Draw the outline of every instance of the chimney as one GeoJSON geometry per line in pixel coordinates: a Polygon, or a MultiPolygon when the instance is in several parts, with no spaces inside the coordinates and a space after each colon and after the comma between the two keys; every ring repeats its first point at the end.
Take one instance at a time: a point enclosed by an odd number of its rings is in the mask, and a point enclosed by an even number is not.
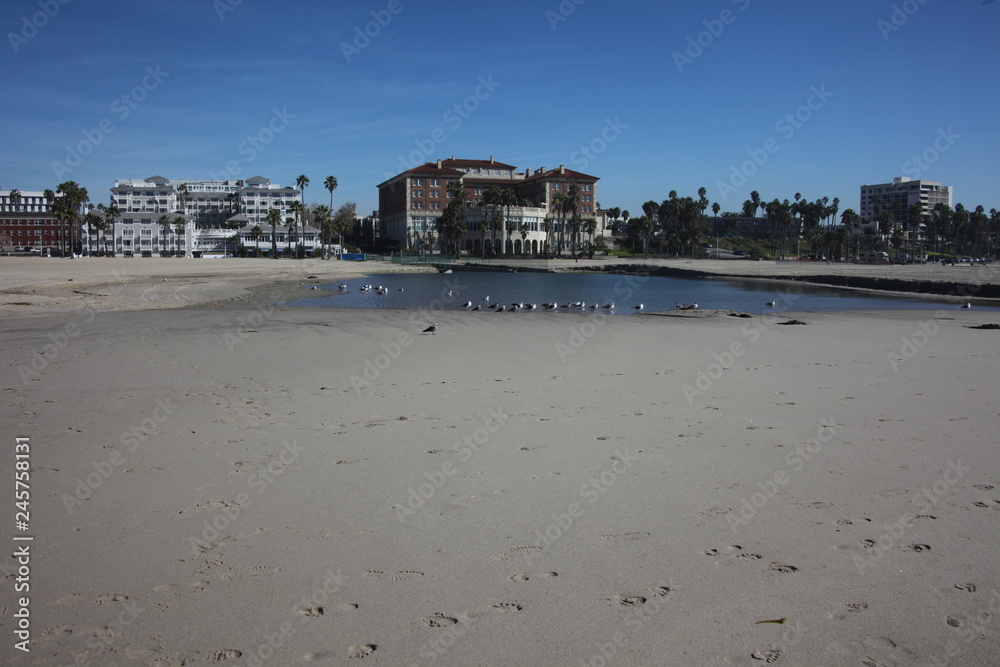
{"type": "Polygon", "coordinates": [[[456,159],[454,154],[453,156],[452,154],[451,160],[455,160],[456,159]]]}
{"type": "Polygon", "coordinates": [[[492,155],[490,155],[489,161],[491,164],[494,163],[494,156],[492,155]]]}
{"type": "Polygon", "coordinates": [[[565,167],[564,165],[560,165],[559,170],[560,174],[565,174],[565,167]]]}
{"type": "Polygon", "coordinates": [[[545,171],[545,167],[543,166],[538,169],[538,173],[544,173],[545,171]]]}
{"type": "Polygon", "coordinates": [[[436,163],[437,168],[442,168],[442,160],[440,159],[438,159],[436,163]]]}
{"type": "Polygon", "coordinates": [[[525,172],[525,176],[526,178],[530,178],[532,175],[532,171],[530,168],[526,168],[525,172]]]}

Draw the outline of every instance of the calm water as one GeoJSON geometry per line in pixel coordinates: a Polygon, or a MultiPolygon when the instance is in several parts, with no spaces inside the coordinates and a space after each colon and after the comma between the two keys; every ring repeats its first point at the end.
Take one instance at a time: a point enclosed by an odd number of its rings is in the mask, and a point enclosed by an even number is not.
{"type": "MultiPolygon", "coordinates": [[[[440,308],[460,310],[467,300],[475,304],[523,302],[541,304],[548,301],[564,304],[576,301],[603,306],[613,301],[617,315],[634,314],[633,306],[642,303],[646,312],[674,310],[678,302],[685,305],[698,303],[700,309],[725,309],[757,314],[778,311],[833,311],[907,309],[957,309],[959,303],[942,298],[903,298],[872,295],[854,291],[764,282],[591,274],[504,273],[500,272],[458,272],[450,274],[372,274],[367,278],[346,281],[348,289],[329,296],[295,301],[288,305],[311,307],[411,309],[440,308]],[[386,294],[359,290],[364,284],[389,288],[386,294]],[[764,305],[770,301],[777,303],[774,308],[764,305]]],[[[1000,311],[1000,307],[975,304],[977,310],[1000,311]]],[[[321,287],[337,291],[337,283],[321,287]]]]}

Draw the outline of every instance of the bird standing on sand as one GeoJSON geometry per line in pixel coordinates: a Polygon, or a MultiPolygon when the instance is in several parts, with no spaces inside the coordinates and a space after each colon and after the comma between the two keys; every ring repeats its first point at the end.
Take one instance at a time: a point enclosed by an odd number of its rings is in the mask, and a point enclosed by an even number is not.
{"type": "Polygon", "coordinates": [[[428,333],[435,334],[436,330],[438,329],[438,325],[437,323],[433,323],[433,324],[425,329],[424,329],[422,333],[428,333]]]}
{"type": "Polygon", "coordinates": [[[478,305],[478,304],[471,309],[473,311],[480,311],[481,309],[481,305],[478,305]]]}
{"type": "Polygon", "coordinates": [[[775,307],[775,301],[770,301],[765,303],[765,306],[770,307],[775,307]]]}
{"type": "Polygon", "coordinates": [[[641,303],[633,307],[633,310],[641,311],[644,307],[644,304],[641,304],[641,303]]]}
{"type": "Polygon", "coordinates": [[[967,302],[967,303],[961,306],[962,309],[971,309],[971,303],[967,302]]]}
{"type": "Polygon", "coordinates": [[[463,304],[463,308],[471,308],[472,306],[472,302],[470,301],[468,301],[463,304]]]}

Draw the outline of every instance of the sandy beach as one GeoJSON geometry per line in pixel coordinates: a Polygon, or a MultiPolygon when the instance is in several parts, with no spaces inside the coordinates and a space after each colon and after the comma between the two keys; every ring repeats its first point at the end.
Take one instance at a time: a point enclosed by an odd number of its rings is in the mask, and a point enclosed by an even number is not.
{"type": "MultiPolygon", "coordinates": [[[[973,327],[1000,322],[996,312],[961,310],[681,317],[522,313],[497,317],[455,310],[423,311],[307,309],[271,305],[306,285],[391,267],[314,261],[0,259],[7,517],[8,546],[0,621],[0,663],[14,665],[264,665],[994,665],[1000,650],[1000,460],[996,429],[1000,331],[973,327]],[[17,461],[27,461],[31,513],[20,530],[14,496],[17,461]]],[[[990,267],[911,267],[929,272],[976,271],[983,284],[999,284],[990,267]]],[[[705,262],[698,270],[732,270],[734,262],[705,262]]]]}

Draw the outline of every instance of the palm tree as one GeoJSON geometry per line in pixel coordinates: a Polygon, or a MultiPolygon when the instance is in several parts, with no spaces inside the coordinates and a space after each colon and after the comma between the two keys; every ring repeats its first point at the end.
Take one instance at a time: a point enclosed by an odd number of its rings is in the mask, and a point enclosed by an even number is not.
{"type": "Polygon", "coordinates": [[[288,242],[292,242],[293,238],[298,246],[298,225],[299,215],[303,212],[304,207],[301,201],[292,201],[288,207],[289,212],[293,214],[291,229],[291,235],[288,242]]]}
{"type": "MultiPolygon", "coordinates": [[[[68,237],[71,253],[75,252],[74,243],[74,228],[79,222],[81,209],[89,200],[88,191],[73,181],[67,181],[57,186],[56,193],[63,195],[57,205],[60,209],[58,217],[63,223],[69,223],[69,232],[68,237]]],[[[65,256],[67,237],[63,234],[63,252],[65,256]]]]}
{"type": "Polygon", "coordinates": [[[577,249],[580,226],[580,221],[578,211],[580,200],[580,192],[578,184],[574,183],[569,186],[569,189],[563,203],[564,210],[572,213],[571,224],[571,247],[574,260],[578,262],[577,249]]]}
{"type": "Polygon", "coordinates": [[[527,255],[526,246],[526,239],[528,235],[529,231],[528,225],[526,223],[522,223],[520,229],[520,234],[522,241],[522,255],[527,255]]]}
{"type": "MultiPolygon", "coordinates": [[[[860,215],[856,213],[852,208],[847,208],[841,215],[841,222],[849,235],[853,234],[860,227],[861,223],[860,215]]],[[[858,242],[858,252],[860,255],[860,236],[858,242]]]]}
{"type": "Polygon", "coordinates": [[[552,196],[551,206],[553,211],[559,213],[559,221],[557,235],[558,241],[557,245],[558,251],[558,255],[562,254],[563,247],[564,225],[565,220],[563,215],[564,213],[565,194],[559,192],[552,196]]]}
{"type": "Polygon", "coordinates": [[[543,219],[542,228],[546,235],[544,245],[546,249],[546,256],[551,248],[550,238],[554,228],[554,223],[551,216],[547,216],[543,219]]]}
{"type": "Polygon", "coordinates": [[[259,241],[263,233],[263,229],[258,225],[254,225],[249,231],[250,238],[254,240],[255,244],[256,252],[255,256],[259,256],[259,241]]]}
{"type": "Polygon", "coordinates": [[[17,189],[12,189],[9,194],[9,200],[12,208],[11,210],[15,212],[19,210],[22,197],[21,192],[17,189]]]}
{"type": "Polygon", "coordinates": [[[106,226],[105,231],[105,251],[107,255],[107,231],[111,231],[114,236],[114,226],[115,222],[121,215],[121,211],[115,203],[112,203],[104,209],[106,226]]]}
{"type": "MultiPolygon", "coordinates": [[[[338,181],[336,177],[330,174],[324,181],[324,187],[329,191],[330,195],[329,211],[332,217],[333,207],[333,192],[338,186],[338,181]]],[[[324,232],[324,244],[328,244],[328,239],[324,232]]],[[[328,249],[324,249],[324,257],[328,257],[328,249]]]]}
{"type": "Polygon", "coordinates": [[[178,198],[180,203],[179,212],[186,215],[186,204],[190,197],[190,192],[186,183],[183,183],[177,187],[178,198]]]}
{"type": "Polygon", "coordinates": [[[591,259],[593,258],[594,250],[594,234],[596,233],[597,225],[597,218],[589,217],[582,221],[584,231],[590,236],[590,243],[588,249],[588,253],[591,259]]]}
{"type": "Polygon", "coordinates": [[[277,250],[276,229],[277,225],[281,223],[281,214],[277,208],[273,208],[268,211],[266,218],[266,223],[271,225],[272,234],[271,235],[272,255],[274,259],[278,259],[277,250]]]}
{"type": "Polygon", "coordinates": [[[161,227],[161,231],[163,236],[163,252],[167,252],[167,247],[170,229],[172,221],[168,215],[164,214],[158,218],[158,223],[161,227]]]}
{"type": "MultiPolygon", "coordinates": [[[[302,195],[300,212],[304,215],[306,208],[305,188],[309,185],[310,181],[306,175],[302,174],[296,178],[296,185],[301,191],[302,195]]],[[[298,235],[296,237],[296,244],[297,248],[296,253],[296,257],[300,254],[299,250],[300,242],[298,235]]],[[[304,226],[304,219],[303,221],[303,228],[304,226]]]]}
{"type": "Polygon", "coordinates": [[[181,236],[185,232],[187,221],[183,215],[177,215],[174,219],[173,224],[174,222],[175,241],[177,254],[180,254],[180,244],[181,236]]]}

